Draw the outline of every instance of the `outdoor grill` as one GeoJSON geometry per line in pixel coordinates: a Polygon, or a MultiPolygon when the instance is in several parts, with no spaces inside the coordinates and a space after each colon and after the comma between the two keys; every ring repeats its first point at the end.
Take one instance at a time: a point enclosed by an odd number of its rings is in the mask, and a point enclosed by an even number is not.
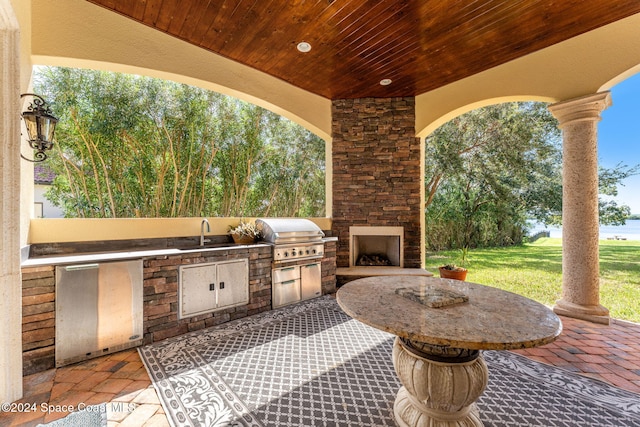
{"type": "Polygon", "coordinates": [[[296,218],[263,218],[256,220],[257,227],[261,231],[262,239],[266,242],[273,244],[273,257],[274,263],[278,263],[308,259],[315,259],[322,258],[324,254],[323,232],[316,224],[309,220],[296,218]]]}

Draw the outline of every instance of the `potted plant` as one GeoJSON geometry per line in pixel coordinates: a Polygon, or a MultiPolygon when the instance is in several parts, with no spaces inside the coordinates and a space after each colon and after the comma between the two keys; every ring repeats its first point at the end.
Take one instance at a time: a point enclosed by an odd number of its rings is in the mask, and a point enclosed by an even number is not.
{"type": "Polygon", "coordinates": [[[468,251],[468,247],[464,247],[461,251],[460,262],[462,266],[458,266],[454,264],[447,264],[439,267],[440,277],[443,278],[447,278],[464,281],[466,278],[468,270],[464,266],[466,262],[468,251]]]}
{"type": "Polygon", "coordinates": [[[454,264],[449,264],[439,267],[440,277],[443,278],[447,278],[464,281],[466,278],[467,273],[467,269],[463,267],[457,266],[454,264]]]}
{"type": "Polygon", "coordinates": [[[256,239],[260,237],[260,232],[254,222],[247,222],[241,219],[237,226],[229,226],[229,231],[235,243],[246,244],[253,243],[256,239]]]}

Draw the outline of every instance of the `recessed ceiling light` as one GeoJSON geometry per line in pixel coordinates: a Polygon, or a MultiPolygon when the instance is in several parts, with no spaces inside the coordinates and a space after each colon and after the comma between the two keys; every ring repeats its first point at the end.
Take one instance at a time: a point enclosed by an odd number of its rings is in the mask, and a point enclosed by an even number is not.
{"type": "Polygon", "coordinates": [[[384,86],[389,85],[392,83],[392,80],[387,78],[388,79],[382,79],[379,83],[379,84],[384,86]]]}
{"type": "Polygon", "coordinates": [[[309,43],[305,42],[301,42],[297,44],[297,49],[301,52],[305,53],[310,51],[311,50],[311,46],[309,43]]]}

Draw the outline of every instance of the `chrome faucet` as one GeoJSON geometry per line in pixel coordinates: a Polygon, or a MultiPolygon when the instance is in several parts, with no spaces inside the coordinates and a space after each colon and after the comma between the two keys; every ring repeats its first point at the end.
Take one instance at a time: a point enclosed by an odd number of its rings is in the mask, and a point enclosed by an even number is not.
{"type": "Polygon", "coordinates": [[[210,232],[210,226],[209,221],[205,218],[203,218],[201,222],[201,227],[200,242],[200,246],[204,246],[206,242],[210,242],[210,239],[205,239],[204,234],[204,226],[206,223],[207,231],[208,232],[210,232]]]}

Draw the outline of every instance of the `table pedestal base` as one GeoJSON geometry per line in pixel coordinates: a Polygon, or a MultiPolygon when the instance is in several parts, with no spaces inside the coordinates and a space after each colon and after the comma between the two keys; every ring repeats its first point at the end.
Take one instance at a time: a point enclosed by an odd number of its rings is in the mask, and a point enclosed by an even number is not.
{"type": "Polygon", "coordinates": [[[479,427],[483,425],[479,418],[477,408],[475,403],[488,384],[488,372],[486,364],[478,351],[436,346],[397,337],[393,349],[393,361],[396,372],[403,386],[398,393],[394,406],[394,416],[399,427],[479,427]]]}

